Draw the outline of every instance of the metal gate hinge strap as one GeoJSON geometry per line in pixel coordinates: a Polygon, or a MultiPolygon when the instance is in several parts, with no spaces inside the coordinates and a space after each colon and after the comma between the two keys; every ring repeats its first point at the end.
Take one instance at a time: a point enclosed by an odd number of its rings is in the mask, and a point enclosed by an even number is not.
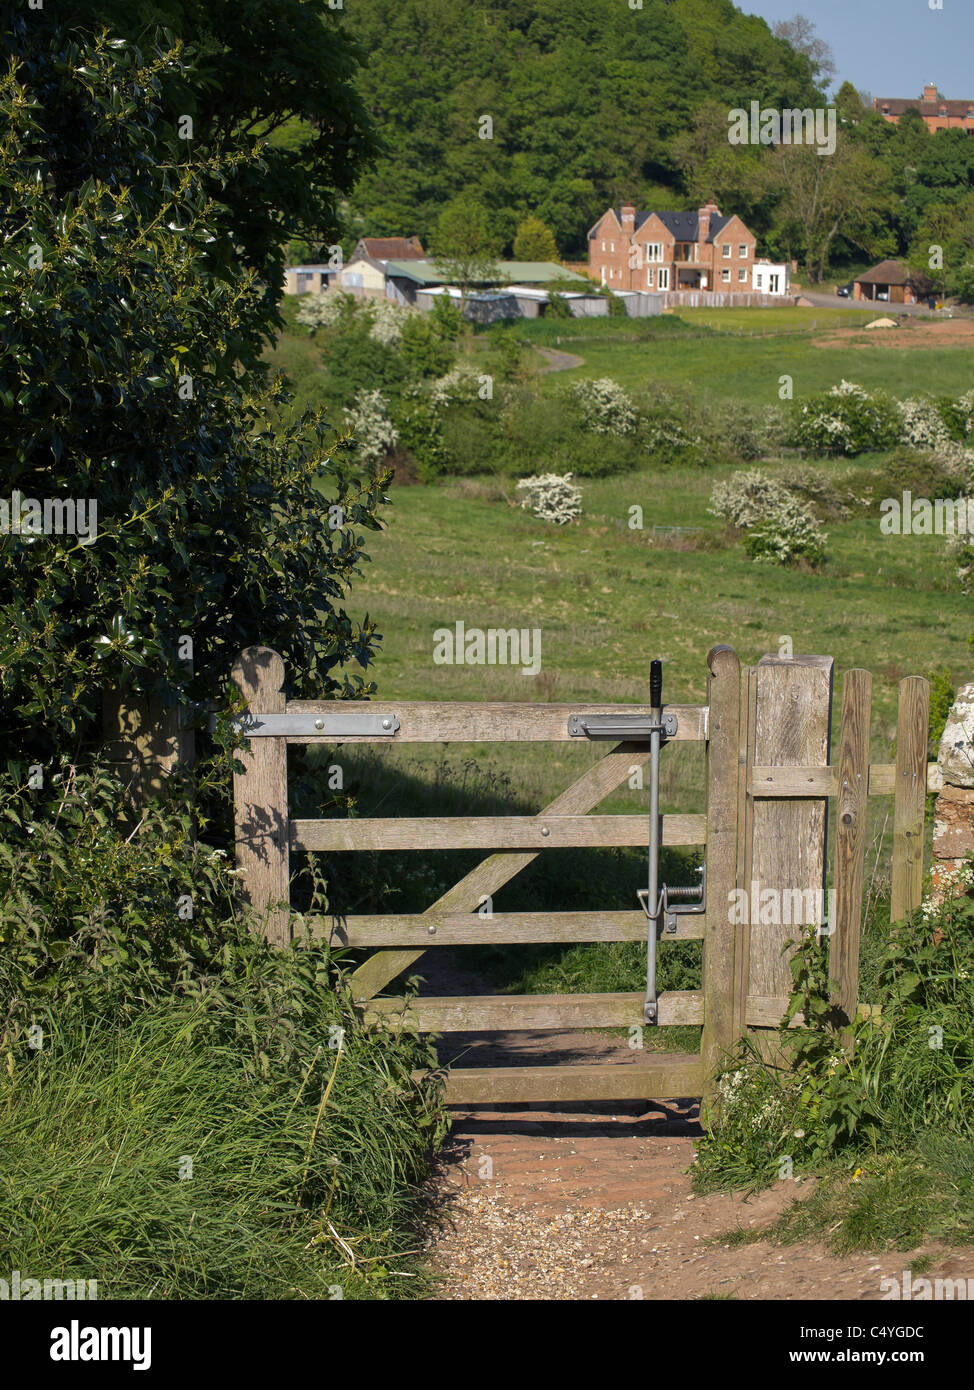
{"type": "Polygon", "coordinates": [[[256,713],[245,715],[233,721],[233,728],[248,738],[294,736],[311,736],[341,738],[358,735],[377,737],[393,737],[400,727],[400,720],[393,714],[371,715],[360,713],[339,714],[285,713],[263,714],[256,713]]]}

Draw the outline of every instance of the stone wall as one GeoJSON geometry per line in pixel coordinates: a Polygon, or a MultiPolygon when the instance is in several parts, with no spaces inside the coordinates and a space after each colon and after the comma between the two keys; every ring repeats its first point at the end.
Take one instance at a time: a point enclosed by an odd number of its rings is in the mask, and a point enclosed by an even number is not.
{"type": "Polygon", "coordinates": [[[974,681],[961,687],[949,715],[939,749],[938,762],[943,781],[934,809],[932,878],[935,897],[956,890],[959,871],[970,854],[974,853],[974,681]]]}

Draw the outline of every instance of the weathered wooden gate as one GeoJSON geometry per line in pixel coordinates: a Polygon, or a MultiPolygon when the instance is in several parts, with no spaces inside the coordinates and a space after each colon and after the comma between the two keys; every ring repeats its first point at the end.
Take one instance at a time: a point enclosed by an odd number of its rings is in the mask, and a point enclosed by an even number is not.
{"type": "MultiPolygon", "coordinates": [[[[645,1053],[639,1063],[453,1070],[446,1097],[456,1103],[683,1097],[707,1094],[715,1066],[745,1032],[778,1027],[790,992],[790,970],[782,948],[825,899],[829,800],[835,805],[834,904],[828,924],[836,1006],[848,1020],[856,1014],[868,795],[894,795],[893,918],[903,917],[921,901],[929,684],[916,676],[900,681],[896,765],[869,765],[871,675],[854,669],[844,674],[837,760],[830,764],[833,665],[831,657],[767,657],[744,669],[730,646],[710,651],[707,705],[664,707],[678,718],[675,739],[702,741],[706,750],[706,814],[662,816],[662,845],[702,847],[707,870],[706,912],[680,917],[660,941],[703,939],[702,989],[659,994],[657,1025],[702,1024],[700,1054],[645,1053]]],[[[647,919],[642,910],[478,914],[478,907],[546,849],[647,845],[649,816],[590,813],[650,757],[647,741],[620,742],[535,816],[291,820],[288,810],[286,753],[288,744],[568,741],[570,719],[648,716],[649,706],[285,700],[282,659],[266,647],[243,651],[232,673],[248,704],[248,748],[234,781],[237,862],[244,890],[269,940],[282,945],[290,939],[289,856],[291,852],[479,848],[492,853],[421,914],[351,916],[314,921],[313,932],[356,948],[379,948],[352,975],[354,996],[368,1019],[433,1032],[642,1026],[642,993],[399,999],[380,994],[430,947],[541,942],[646,940],[647,919]]]]}

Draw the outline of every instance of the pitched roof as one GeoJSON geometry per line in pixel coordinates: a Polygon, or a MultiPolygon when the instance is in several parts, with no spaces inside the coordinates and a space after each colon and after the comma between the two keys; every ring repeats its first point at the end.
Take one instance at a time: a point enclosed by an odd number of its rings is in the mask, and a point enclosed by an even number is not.
{"type": "Polygon", "coordinates": [[[974,121],[974,100],[921,100],[892,98],[888,99],[874,98],[874,108],[882,114],[901,115],[908,109],[917,110],[922,116],[933,117],[944,115],[955,117],[969,117],[974,121]]]}
{"type": "Polygon", "coordinates": [[[361,248],[364,254],[376,260],[408,260],[425,258],[425,252],[418,237],[413,236],[409,238],[400,237],[380,238],[363,237],[359,240],[357,248],[361,248]]]}
{"type": "MultiPolygon", "coordinates": [[[[677,241],[698,241],[699,231],[699,216],[697,211],[655,211],[655,214],[677,241]]],[[[731,220],[731,216],[724,216],[718,213],[711,213],[709,232],[705,242],[712,242],[714,238],[731,220]]],[[[642,211],[636,210],[634,222],[634,231],[638,231],[649,218],[654,215],[654,210],[642,211]]],[[[613,208],[613,210],[621,225],[622,217],[622,208],[613,208]]],[[[596,223],[589,233],[591,239],[600,224],[596,223]]]]}
{"type": "Polygon", "coordinates": [[[891,285],[896,286],[908,284],[918,288],[933,287],[933,283],[925,274],[912,270],[902,262],[889,259],[882,262],[855,278],[858,283],[891,285]]]}

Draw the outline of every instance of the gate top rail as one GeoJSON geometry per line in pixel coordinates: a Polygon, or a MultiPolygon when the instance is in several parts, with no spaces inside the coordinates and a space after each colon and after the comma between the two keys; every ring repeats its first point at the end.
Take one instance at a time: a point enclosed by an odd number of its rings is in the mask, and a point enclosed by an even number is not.
{"type": "MultiPolygon", "coordinates": [[[[557,703],[547,704],[529,702],[339,701],[289,700],[284,708],[287,718],[299,717],[293,732],[281,733],[289,744],[391,742],[395,743],[488,742],[579,742],[570,732],[569,721],[574,715],[583,720],[609,716],[649,721],[650,705],[557,703]],[[313,729],[313,717],[335,721],[336,727],[353,716],[375,723],[375,732],[318,732],[313,729]],[[388,719],[399,724],[391,733],[381,725],[388,719]]],[[[665,705],[665,713],[676,716],[677,728],[672,741],[706,741],[708,737],[708,706],[699,705],[665,705]]],[[[252,718],[260,720],[260,713],[253,713],[252,718]]]]}

